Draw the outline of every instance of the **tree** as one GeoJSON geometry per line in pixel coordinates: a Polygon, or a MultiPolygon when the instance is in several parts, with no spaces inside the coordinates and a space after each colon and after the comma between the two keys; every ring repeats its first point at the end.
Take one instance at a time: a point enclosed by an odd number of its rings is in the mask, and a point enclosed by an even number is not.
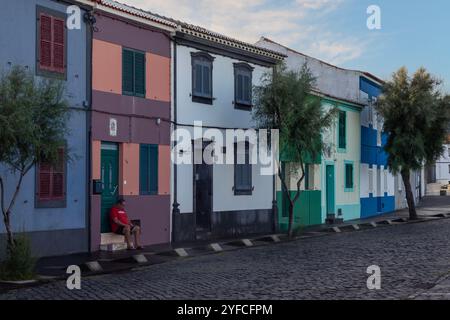
{"type": "Polygon", "coordinates": [[[410,180],[410,170],[420,170],[424,164],[430,164],[436,161],[442,153],[450,116],[450,97],[442,95],[439,90],[440,81],[435,78],[423,68],[418,69],[411,78],[408,74],[407,69],[403,67],[393,74],[392,79],[384,84],[381,95],[376,106],[377,111],[384,119],[383,131],[388,134],[388,139],[384,149],[388,155],[388,166],[390,171],[395,174],[400,173],[404,183],[409,210],[410,220],[418,219],[410,180]]]}
{"type": "Polygon", "coordinates": [[[332,124],[336,114],[336,109],[327,110],[322,106],[320,98],[313,94],[315,79],[306,64],[298,71],[287,71],[285,65],[278,65],[271,74],[267,74],[263,77],[261,85],[255,88],[255,103],[253,116],[259,128],[274,129],[279,129],[280,145],[282,154],[288,155],[289,160],[288,173],[282,164],[278,166],[278,176],[281,182],[284,197],[289,203],[289,218],[288,233],[289,237],[293,236],[294,207],[301,194],[301,184],[305,177],[305,159],[315,159],[322,153],[324,146],[322,135],[332,124]],[[296,192],[292,194],[289,189],[286,177],[292,173],[300,173],[296,180],[296,192]]]}
{"type": "Polygon", "coordinates": [[[42,161],[52,164],[57,164],[59,148],[63,145],[67,131],[66,127],[69,111],[67,104],[63,99],[64,86],[61,81],[36,78],[24,68],[20,66],[13,66],[10,71],[2,74],[0,78],[0,165],[2,169],[0,173],[0,206],[7,235],[8,249],[13,250],[15,243],[11,223],[12,211],[21,188],[24,177],[36,164],[42,161]],[[6,185],[6,176],[12,177],[15,184],[8,198],[7,189],[11,184],[6,185]]]}

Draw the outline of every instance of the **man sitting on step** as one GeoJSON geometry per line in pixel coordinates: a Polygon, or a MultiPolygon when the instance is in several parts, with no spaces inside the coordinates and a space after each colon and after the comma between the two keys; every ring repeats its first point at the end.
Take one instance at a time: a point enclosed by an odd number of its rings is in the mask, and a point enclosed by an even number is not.
{"type": "Polygon", "coordinates": [[[125,236],[126,241],[128,250],[135,250],[131,242],[131,235],[134,235],[135,245],[136,243],[136,249],[143,249],[140,243],[141,230],[139,226],[135,226],[130,222],[125,210],[125,201],[123,198],[119,198],[116,204],[111,208],[110,215],[111,227],[112,231],[116,234],[125,236]]]}

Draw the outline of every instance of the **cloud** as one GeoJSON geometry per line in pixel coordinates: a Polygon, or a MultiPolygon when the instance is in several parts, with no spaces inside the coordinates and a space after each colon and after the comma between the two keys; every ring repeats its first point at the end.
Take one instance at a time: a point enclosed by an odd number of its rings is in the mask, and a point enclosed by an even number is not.
{"type": "Polygon", "coordinates": [[[292,48],[310,55],[327,61],[331,63],[340,64],[350,61],[360,56],[364,51],[364,46],[360,45],[358,40],[331,33],[327,28],[327,15],[336,10],[347,0],[255,0],[196,0],[118,0],[120,1],[146,10],[200,26],[254,44],[261,36],[265,36],[292,48]]]}

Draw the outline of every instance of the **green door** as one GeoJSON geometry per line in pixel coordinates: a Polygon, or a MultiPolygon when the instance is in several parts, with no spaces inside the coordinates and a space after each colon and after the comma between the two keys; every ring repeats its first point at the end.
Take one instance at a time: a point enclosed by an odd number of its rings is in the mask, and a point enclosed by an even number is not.
{"type": "Polygon", "coordinates": [[[102,143],[101,158],[101,176],[103,189],[101,199],[101,233],[107,233],[111,231],[110,226],[109,213],[111,208],[116,202],[118,198],[119,187],[118,184],[118,148],[117,144],[106,143],[102,143]]]}
{"type": "Polygon", "coordinates": [[[326,168],[326,198],[327,214],[335,214],[335,178],[334,165],[327,165],[326,168]]]}

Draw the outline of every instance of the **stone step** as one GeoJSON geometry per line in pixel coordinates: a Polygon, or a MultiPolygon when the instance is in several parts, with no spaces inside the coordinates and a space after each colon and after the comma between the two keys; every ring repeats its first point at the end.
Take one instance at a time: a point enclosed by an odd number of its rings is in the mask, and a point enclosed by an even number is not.
{"type": "Polygon", "coordinates": [[[103,251],[111,252],[122,251],[127,249],[127,247],[124,236],[115,234],[113,233],[105,233],[101,234],[101,241],[100,250],[103,251]]]}

